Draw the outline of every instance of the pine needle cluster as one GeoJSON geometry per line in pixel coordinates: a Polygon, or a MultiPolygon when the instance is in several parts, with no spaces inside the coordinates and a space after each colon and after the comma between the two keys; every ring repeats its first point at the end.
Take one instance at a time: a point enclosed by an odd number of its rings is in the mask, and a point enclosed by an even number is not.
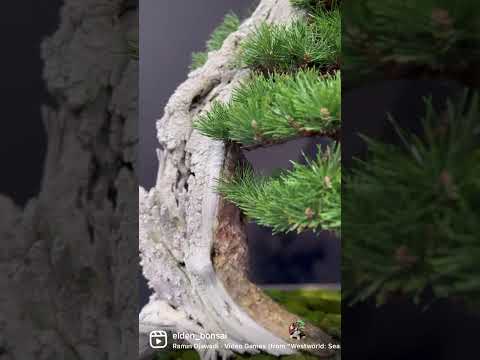
{"type": "MultiPolygon", "coordinates": [[[[218,140],[237,143],[247,149],[259,146],[266,146],[300,136],[327,136],[336,141],[339,136],[341,117],[341,80],[337,62],[340,49],[340,16],[338,7],[328,9],[318,7],[312,12],[288,25],[263,24],[241,44],[238,65],[248,67],[252,72],[251,77],[234,90],[231,101],[227,103],[214,102],[209,112],[200,115],[193,126],[205,135],[218,140]]],[[[248,216],[259,224],[271,227],[274,232],[282,232],[326,229],[340,233],[340,188],[341,181],[340,146],[333,144],[330,149],[322,154],[320,149],[316,160],[306,160],[306,165],[294,164],[292,169],[274,177],[266,178],[256,177],[251,168],[242,168],[232,177],[219,180],[218,190],[224,197],[237,205],[248,216]]]]}
{"type": "Polygon", "coordinates": [[[267,178],[257,177],[250,168],[241,168],[233,178],[224,178],[219,182],[218,191],[223,194],[225,198],[233,202],[248,216],[256,220],[259,224],[271,227],[274,232],[283,232],[311,230],[316,231],[322,229],[335,231],[339,232],[341,220],[340,192],[341,188],[341,158],[340,147],[338,146],[322,153],[320,149],[316,159],[312,161],[307,159],[305,165],[293,163],[293,169],[274,177],[267,178]]]}
{"type": "Polygon", "coordinates": [[[137,40],[133,41],[128,41],[127,44],[127,49],[129,57],[133,60],[138,61],[139,61],[139,45],[137,40]]]}
{"type": "Polygon", "coordinates": [[[424,1],[408,0],[399,2],[394,0],[367,0],[351,2],[342,9],[343,31],[343,58],[346,71],[353,76],[370,75],[374,72],[394,74],[411,73],[451,73],[460,74],[479,62],[480,58],[480,23],[478,19],[477,3],[469,0],[448,1],[442,0],[428,0],[424,1]]]}
{"type": "Polygon", "coordinates": [[[343,212],[348,221],[343,224],[344,239],[343,250],[348,294],[353,302],[373,297],[381,304],[391,293],[400,293],[411,297],[419,302],[426,291],[432,291],[436,298],[453,296],[475,301],[480,293],[480,276],[478,264],[480,253],[479,232],[480,190],[480,105],[478,94],[471,97],[465,95],[455,103],[449,102],[446,117],[434,112],[431,102],[427,102],[427,112],[423,121],[424,135],[420,138],[396,129],[404,144],[403,148],[368,140],[371,156],[367,162],[359,161],[355,171],[346,178],[343,201],[343,212]]]}
{"type": "Polygon", "coordinates": [[[205,135],[219,140],[234,141],[245,145],[270,143],[297,136],[330,135],[334,134],[340,127],[341,97],[341,81],[339,71],[335,75],[322,77],[315,69],[299,71],[295,74],[282,74],[269,77],[261,76],[255,76],[242,84],[234,92],[231,101],[227,104],[216,102],[209,112],[199,117],[194,126],[205,135]]]}
{"type": "Polygon", "coordinates": [[[215,51],[220,49],[224,41],[228,36],[239,28],[240,24],[240,20],[238,16],[233,13],[228,13],[224,18],[221,24],[214,30],[209,39],[206,43],[206,50],[202,52],[194,52],[192,55],[192,62],[189,69],[193,70],[202,66],[206,63],[208,56],[208,52],[215,51]]]}
{"type": "Polygon", "coordinates": [[[291,0],[292,5],[296,7],[304,10],[309,13],[314,14],[327,10],[338,8],[340,4],[340,0],[291,0]]]}
{"type": "Polygon", "coordinates": [[[248,67],[269,74],[276,72],[292,72],[302,68],[313,67],[327,72],[338,67],[341,39],[341,21],[339,9],[335,9],[331,11],[316,12],[312,21],[308,22],[303,19],[295,21],[291,24],[283,25],[262,24],[243,44],[240,57],[242,62],[248,67]]]}

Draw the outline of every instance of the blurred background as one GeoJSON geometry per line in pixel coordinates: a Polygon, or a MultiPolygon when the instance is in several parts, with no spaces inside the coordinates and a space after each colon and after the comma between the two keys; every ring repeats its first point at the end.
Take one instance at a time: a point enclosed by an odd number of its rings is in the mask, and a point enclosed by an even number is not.
{"type": "Polygon", "coordinates": [[[3,5],[0,26],[0,40],[6,52],[2,58],[0,90],[2,109],[2,120],[0,126],[0,158],[2,169],[0,180],[0,194],[9,196],[20,206],[24,206],[28,199],[36,195],[40,188],[40,183],[42,175],[47,141],[41,114],[41,106],[49,101],[48,94],[42,78],[43,65],[40,55],[40,43],[47,36],[51,35],[57,29],[59,18],[60,0],[49,1],[48,6],[43,3],[33,0],[17,2],[9,2],[3,5]]]}

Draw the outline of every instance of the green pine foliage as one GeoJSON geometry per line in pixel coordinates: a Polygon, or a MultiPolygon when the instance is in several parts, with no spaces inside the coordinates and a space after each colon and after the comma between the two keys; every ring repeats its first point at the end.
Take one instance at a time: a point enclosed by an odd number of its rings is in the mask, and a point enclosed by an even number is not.
{"type": "Polygon", "coordinates": [[[128,55],[132,60],[139,61],[139,46],[138,37],[135,39],[131,40],[127,40],[127,51],[128,55]]]}
{"type": "Polygon", "coordinates": [[[208,52],[215,51],[220,49],[224,41],[230,34],[238,29],[240,25],[240,20],[238,16],[233,13],[228,13],[224,18],[221,24],[214,30],[209,39],[206,43],[206,51],[202,52],[196,52],[192,54],[192,63],[189,69],[196,69],[202,66],[206,63],[208,56],[208,52]]]}
{"type": "Polygon", "coordinates": [[[427,0],[423,1],[409,0],[402,1],[388,0],[353,1],[342,9],[343,31],[343,62],[348,74],[354,79],[364,75],[372,75],[372,72],[386,73],[392,76],[412,72],[459,74],[469,69],[480,61],[480,23],[478,19],[477,2],[468,0],[449,1],[445,0],[427,0]]]}
{"type": "Polygon", "coordinates": [[[261,72],[269,74],[276,72],[292,72],[302,68],[315,67],[326,72],[338,68],[341,39],[341,21],[339,9],[329,11],[319,12],[314,17],[314,21],[308,22],[302,19],[287,25],[280,25],[262,24],[255,33],[246,39],[242,47],[240,57],[243,64],[248,67],[261,72]]]}
{"type": "Polygon", "coordinates": [[[325,135],[332,135],[340,128],[341,96],[341,81],[339,72],[331,76],[321,77],[316,70],[302,70],[293,75],[289,74],[277,75],[270,77],[256,76],[240,85],[234,92],[232,100],[227,104],[216,102],[209,112],[199,117],[194,126],[204,135],[220,140],[233,141],[247,145],[262,143],[270,143],[298,136],[325,135]]]}
{"type": "Polygon", "coordinates": [[[328,230],[339,232],[341,221],[340,189],[341,185],[341,157],[340,146],[323,151],[319,150],[316,160],[306,160],[306,166],[293,162],[293,169],[274,177],[264,178],[255,176],[250,168],[241,168],[234,177],[221,179],[217,189],[225,198],[234,203],[248,216],[255,220],[258,224],[271,227],[274,233],[295,231],[300,232],[308,229],[313,231],[328,230]]]}
{"type": "Polygon", "coordinates": [[[292,5],[296,7],[304,10],[311,14],[315,14],[327,10],[338,8],[340,4],[340,0],[291,0],[292,5]]]}
{"type": "Polygon", "coordinates": [[[208,52],[206,51],[202,51],[200,52],[196,52],[192,53],[192,60],[190,66],[190,70],[194,70],[199,68],[203,66],[207,61],[208,57],[208,52]]]}
{"type": "MultiPolygon", "coordinates": [[[[273,232],[331,231],[341,236],[341,149],[339,143],[341,120],[341,80],[339,68],[340,41],[340,15],[336,0],[291,0],[294,5],[307,10],[305,16],[289,25],[262,25],[242,43],[235,66],[248,67],[252,74],[234,90],[231,101],[227,103],[214,102],[210,111],[200,115],[194,122],[193,127],[204,135],[214,139],[236,144],[246,150],[259,146],[267,146],[301,136],[328,136],[333,142],[323,150],[319,145],[316,159],[308,159],[302,164],[292,162],[292,168],[269,177],[258,177],[252,169],[242,163],[232,175],[224,175],[218,180],[217,191],[227,200],[237,205],[247,217],[259,224],[270,227],[273,232]]],[[[341,296],[339,292],[301,291],[287,293],[279,291],[266,291],[272,298],[303,319],[315,324],[337,338],[341,337],[341,296]]],[[[199,356],[194,351],[158,353],[163,360],[176,358],[195,359],[199,356]]],[[[254,355],[235,355],[235,359],[272,359],[277,357],[261,353],[254,355]]],[[[300,353],[295,355],[278,357],[285,360],[313,360],[316,356],[300,353]]],[[[206,53],[194,55],[194,67],[200,66],[206,59],[206,53]]],[[[211,49],[220,47],[226,35],[219,35],[217,40],[206,45],[211,49]]],[[[235,28],[227,26],[224,34],[235,28]]],[[[338,351],[336,359],[342,355],[338,351]]]]}
{"type": "MultiPolygon", "coordinates": [[[[314,12],[288,25],[263,24],[242,43],[238,64],[251,68],[251,77],[234,90],[231,101],[227,103],[214,102],[210,111],[200,115],[194,123],[194,127],[205,135],[218,140],[237,143],[247,150],[259,146],[266,146],[303,136],[328,136],[335,142],[339,140],[341,121],[341,81],[338,63],[340,48],[340,15],[338,7],[326,8],[318,6],[314,12]]],[[[278,176],[265,179],[256,177],[250,169],[240,169],[234,177],[219,180],[218,191],[244,211],[251,219],[262,225],[270,226],[274,232],[331,230],[340,235],[340,146],[332,145],[330,150],[304,165],[294,164],[293,169],[278,176]]]]}
{"type": "Polygon", "coordinates": [[[344,213],[348,221],[343,224],[343,231],[346,235],[343,242],[343,262],[346,272],[347,294],[353,302],[360,301],[373,297],[381,305],[391,293],[404,294],[420,302],[426,289],[431,289],[437,298],[456,297],[475,302],[480,294],[480,276],[478,262],[480,255],[479,230],[480,195],[480,103],[478,95],[469,98],[465,95],[456,103],[448,102],[447,116],[441,116],[433,110],[431,103],[427,101],[427,112],[423,122],[425,137],[419,138],[405,133],[397,129],[404,143],[403,148],[368,140],[371,155],[368,161],[359,161],[355,171],[346,178],[343,201],[344,213]]]}

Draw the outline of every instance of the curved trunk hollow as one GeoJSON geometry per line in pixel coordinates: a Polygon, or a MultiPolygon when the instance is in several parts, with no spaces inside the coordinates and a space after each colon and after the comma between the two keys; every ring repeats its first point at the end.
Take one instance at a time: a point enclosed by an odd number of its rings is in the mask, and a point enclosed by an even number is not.
{"type": "MultiPolygon", "coordinates": [[[[240,210],[234,205],[220,197],[217,221],[214,237],[212,260],[216,273],[230,295],[238,305],[244,309],[250,317],[267,330],[287,342],[294,344],[327,344],[333,342],[329,335],[310,323],[306,323],[305,329],[306,337],[301,340],[292,340],[289,335],[288,326],[298,320],[298,316],[291,313],[264,293],[261,289],[249,280],[248,269],[248,243],[245,220],[240,210]]],[[[225,161],[223,169],[224,176],[228,176],[234,173],[236,167],[240,165],[246,161],[237,145],[229,145],[226,149],[225,161]]],[[[318,356],[327,357],[334,355],[334,351],[328,350],[328,345],[326,350],[310,350],[318,356]]]]}
{"type": "MultiPolygon", "coordinates": [[[[202,339],[201,344],[218,348],[196,348],[202,359],[216,359],[218,355],[225,357],[233,355],[232,344],[237,352],[254,354],[260,352],[255,347],[241,348],[246,344],[260,345],[264,351],[277,356],[295,353],[294,349],[286,346],[290,340],[287,327],[298,318],[289,313],[248,280],[248,247],[243,219],[239,210],[223,200],[214,190],[221,173],[229,174],[242,159],[238,147],[210,139],[192,129],[192,122],[199,113],[208,110],[214,100],[228,101],[234,88],[249,74],[248,70],[231,67],[237,55],[242,40],[263,22],[278,23],[291,21],[295,14],[288,0],[262,0],[250,18],[243,22],[239,29],[228,37],[219,51],[210,53],[206,65],[189,74],[189,78],[177,88],[166,106],[164,116],[157,122],[159,167],[156,186],[149,191],[139,188],[139,243],[143,272],[154,293],[139,315],[139,356],[144,359],[150,355],[147,339],[149,330],[169,328],[190,333],[218,333],[227,335],[227,339],[202,339]]],[[[307,324],[308,337],[304,341],[310,343],[327,343],[331,341],[325,332],[307,324]]],[[[330,356],[328,351],[319,351],[315,355],[330,356]]]]}

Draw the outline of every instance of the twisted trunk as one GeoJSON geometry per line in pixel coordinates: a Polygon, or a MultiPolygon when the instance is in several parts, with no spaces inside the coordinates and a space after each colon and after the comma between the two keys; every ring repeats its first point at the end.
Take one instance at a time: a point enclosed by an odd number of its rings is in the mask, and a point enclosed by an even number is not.
{"type": "MultiPolygon", "coordinates": [[[[248,280],[247,268],[248,250],[243,219],[238,209],[224,201],[214,190],[216,181],[222,173],[232,171],[241,158],[238,148],[204,137],[192,129],[192,119],[201,112],[207,110],[213,100],[227,101],[237,84],[248,75],[248,71],[235,69],[231,65],[238,51],[240,42],[262,22],[289,22],[295,14],[288,0],[262,0],[254,13],[239,29],[228,37],[219,51],[211,53],[205,66],[191,73],[188,80],[178,88],[166,106],[164,117],[157,122],[157,130],[160,147],[158,154],[160,164],[156,186],[148,192],[140,188],[140,249],[144,274],[154,292],[149,303],[140,313],[140,357],[147,357],[150,352],[146,342],[148,331],[170,327],[178,331],[193,333],[220,333],[229,336],[226,340],[202,340],[207,344],[221,343],[219,349],[198,350],[204,359],[231,355],[231,350],[224,348],[225,344],[260,344],[266,346],[266,352],[276,355],[290,354],[294,352],[287,344],[290,340],[287,327],[298,319],[267,297],[264,293],[248,280]],[[268,347],[276,343],[279,347],[268,347]]],[[[324,332],[308,324],[306,329],[309,335],[304,342],[327,343],[331,340],[324,332]]],[[[329,356],[332,352],[317,350],[316,355],[329,356]]],[[[253,349],[243,350],[250,353],[258,352],[253,349]]]]}

